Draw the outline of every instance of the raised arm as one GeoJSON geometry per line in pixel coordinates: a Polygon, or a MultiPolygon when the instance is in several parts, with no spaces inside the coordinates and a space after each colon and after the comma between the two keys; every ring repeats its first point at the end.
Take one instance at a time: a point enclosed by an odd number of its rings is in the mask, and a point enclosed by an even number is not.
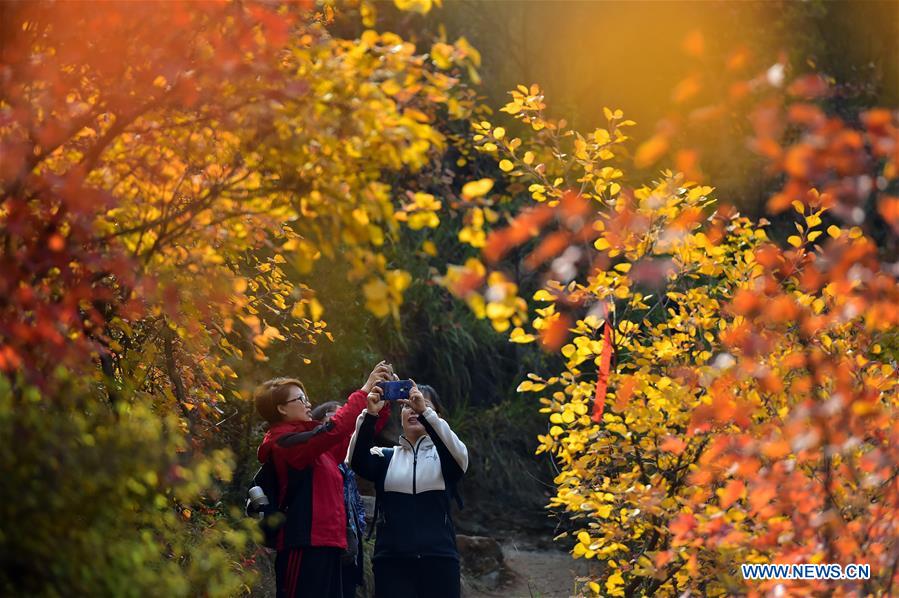
{"type": "Polygon", "coordinates": [[[356,431],[351,438],[347,454],[347,460],[354,471],[362,477],[371,481],[378,481],[386,477],[386,460],[382,455],[371,453],[374,442],[375,430],[378,417],[365,410],[357,419],[356,431]]]}
{"type": "Polygon", "coordinates": [[[277,446],[282,450],[288,451],[286,461],[293,467],[301,469],[308,466],[319,455],[329,450],[337,461],[343,460],[350,437],[353,431],[356,417],[366,406],[366,397],[379,381],[391,379],[391,366],[382,360],[374,368],[362,388],[352,393],[345,404],[334,414],[329,422],[308,432],[292,434],[279,439],[277,446]]]}
{"type": "Polygon", "coordinates": [[[280,438],[276,444],[276,450],[284,451],[286,462],[294,468],[301,469],[309,466],[316,457],[324,452],[346,447],[353,430],[354,416],[365,408],[366,400],[366,392],[359,390],[351,394],[346,404],[339,409],[327,424],[323,424],[309,431],[288,434],[280,438]]]}
{"type": "Polygon", "coordinates": [[[367,408],[357,419],[355,432],[350,442],[346,458],[352,469],[362,477],[375,482],[381,481],[386,475],[387,464],[385,458],[381,455],[372,453],[375,435],[380,417],[383,413],[386,402],[381,398],[383,390],[376,385],[367,396],[367,408]]]}
{"type": "Polygon", "coordinates": [[[447,422],[439,417],[433,409],[428,407],[420,415],[419,420],[434,443],[441,461],[441,467],[445,482],[454,483],[461,479],[468,467],[468,451],[465,445],[452,430],[447,422]]]}
{"type": "MultiPolygon", "coordinates": [[[[351,440],[351,434],[347,433],[340,442],[328,450],[333,458],[339,463],[345,460],[348,453],[348,447],[351,440]]],[[[364,411],[367,392],[362,389],[353,393],[350,398],[359,393],[363,393],[363,406],[345,414],[350,426],[351,431],[357,429],[356,421],[359,415],[364,411]]],[[[386,405],[378,415],[375,428],[375,434],[383,428],[386,423],[390,410],[390,406],[386,405]]],[[[331,417],[332,422],[349,403],[349,399],[346,404],[331,417]]]]}

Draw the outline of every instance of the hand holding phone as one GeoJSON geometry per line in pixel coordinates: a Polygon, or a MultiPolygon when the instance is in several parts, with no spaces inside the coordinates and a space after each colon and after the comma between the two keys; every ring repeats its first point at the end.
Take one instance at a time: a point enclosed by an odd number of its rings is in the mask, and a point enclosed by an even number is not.
{"type": "Polygon", "coordinates": [[[379,381],[376,385],[380,387],[383,391],[381,396],[382,400],[388,400],[393,401],[409,399],[409,393],[412,388],[414,383],[410,380],[398,380],[394,381],[379,381]]]}

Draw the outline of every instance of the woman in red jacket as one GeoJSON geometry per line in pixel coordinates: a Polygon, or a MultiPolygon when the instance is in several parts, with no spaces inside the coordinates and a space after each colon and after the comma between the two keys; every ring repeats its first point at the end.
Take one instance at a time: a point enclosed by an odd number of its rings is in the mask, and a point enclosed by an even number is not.
{"type": "Polygon", "coordinates": [[[356,418],[366,407],[366,397],[377,382],[392,379],[391,366],[382,361],[373,370],[364,386],[351,394],[344,406],[337,410],[326,424],[311,418],[312,407],[301,381],[290,378],[275,378],[260,385],[254,394],[256,410],[271,425],[258,450],[258,458],[261,463],[271,460],[274,465],[279,488],[276,505],[286,516],[286,521],[277,534],[276,581],[278,597],[339,597],[341,593],[340,556],[347,546],[347,522],[343,496],[343,477],[337,466],[345,457],[356,418]]]}

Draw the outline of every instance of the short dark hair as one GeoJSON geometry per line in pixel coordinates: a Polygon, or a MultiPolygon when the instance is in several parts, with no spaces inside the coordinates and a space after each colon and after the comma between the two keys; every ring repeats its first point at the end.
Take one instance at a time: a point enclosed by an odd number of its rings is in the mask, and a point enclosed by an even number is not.
{"type": "Polygon", "coordinates": [[[330,411],[335,410],[341,407],[342,403],[338,401],[328,401],[315,407],[311,413],[311,418],[314,420],[322,421],[325,415],[330,411]]]}
{"type": "Polygon", "coordinates": [[[283,419],[283,415],[277,410],[278,405],[284,404],[288,400],[290,386],[298,386],[306,396],[306,391],[302,382],[296,378],[278,377],[266,381],[257,387],[254,392],[254,402],[258,414],[270,424],[277,423],[283,419]]]}
{"type": "Polygon", "coordinates": [[[431,386],[427,384],[416,384],[424,397],[431,402],[436,412],[440,415],[444,415],[444,410],[437,391],[431,386]]]}

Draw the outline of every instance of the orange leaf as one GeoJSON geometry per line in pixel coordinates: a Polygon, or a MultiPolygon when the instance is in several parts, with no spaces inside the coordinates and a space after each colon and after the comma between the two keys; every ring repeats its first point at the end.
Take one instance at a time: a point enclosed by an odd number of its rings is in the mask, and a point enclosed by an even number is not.
{"type": "Polygon", "coordinates": [[[729,507],[742,497],[745,490],[745,483],[741,480],[731,480],[723,489],[719,489],[716,493],[719,497],[720,501],[720,505],[723,509],[727,509],[729,507]]]}
{"type": "Polygon", "coordinates": [[[703,180],[702,174],[699,168],[699,153],[694,149],[680,149],[675,156],[675,168],[684,174],[689,181],[700,182],[703,180]]]}
{"type": "Polygon", "coordinates": [[[686,443],[682,439],[672,436],[667,436],[663,442],[661,443],[659,447],[662,451],[669,452],[679,455],[683,452],[686,447],[686,443]]]}
{"type": "Polygon", "coordinates": [[[557,231],[547,236],[540,244],[525,260],[525,266],[533,271],[546,261],[555,257],[569,246],[571,238],[571,234],[566,230],[557,231]]]}
{"type": "Polygon", "coordinates": [[[683,513],[679,515],[669,523],[669,530],[677,537],[685,537],[696,525],[696,519],[691,513],[683,513]]]}
{"type": "Polygon", "coordinates": [[[777,493],[777,488],[770,484],[765,484],[758,486],[754,486],[753,492],[748,495],[748,500],[753,512],[757,514],[762,512],[771,506],[771,504],[777,493]]]}
{"type": "Polygon", "coordinates": [[[873,132],[884,133],[886,129],[892,121],[892,111],[881,108],[879,109],[873,109],[861,114],[861,120],[869,130],[873,132]]]}
{"type": "Polygon", "coordinates": [[[790,446],[788,442],[782,439],[772,441],[765,443],[762,447],[762,453],[763,455],[772,459],[779,459],[787,456],[790,452],[790,446]]]}
{"type": "Polygon", "coordinates": [[[794,96],[808,99],[817,98],[825,95],[828,91],[828,85],[824,78],[818,74],[809,74],[797,78],[787,89],[788,93],[794,96]]]}
{"type": "Polygon", "coordinates": [[[570,318],[565,314],[561,314],[551,321],[546,328],[541,331],[541,340],[544,347],[550,351],[556,351],[563,345],[569,334],[568,330],[571,325],[570,318]]]}
{"type": "Polygon", "coordinates": [[[585,216],[593,211],[593,207],[590,202],[577,192],[569,190],[563,194],[559,207],[562,214],[565,218],[576,218],[585,216]]]}
{"type": "Polygon", "coordinates": [[[633,396],[637,381],[634,376],[629,375],[622,378],[619,384],[615,405],[615,410],[620,412],[624,410],[630,399],[633,396]]]}
{"type": "Polygon", "coordinates": [[[814,159],[814,151],[811,146],[804,144],[799,144],[790,148],[787,152],[784,162],[784,171],[790,176],[801,179],[808,179],[811,173],[814,159]]]}
{"type": "Polygon", "coordinates": [[[62,236],[58,234],[54,234],[49,237],[48,242],[48,247],[51,251],[58,252],[63,250],[65,246],[65,242],[62,236]]]}
{"type": "Polygon", "coordinates": [[[661,551],[656,554],[654,559],[656,567],[660,569],[664,567],[673,559],[673,551],[667,550],[665,551],[661,551]]]}
{"type": "Polygon", "coordinates": [[[888,196],[884,196],[879,200],[878,207],[878,212],[891,227],[899,233],[899,197],[888,196]]]}
{"type": "Polygon", "coordinates": [[[729,56],[726,63],[726,67],[728,70],[735,71],[742,69],[747,64],[749,57],[749,51],[745,48],[739,48],[729,56]]]}
{"type": "Polygon", "coordinates": [[[797,304],[790,296],[782,295],[767,302],[764,312],[769,321],[781,323],[788,322],[795,320],[799,313],[799,309],[797,304]]]}
{"type": "Polygon", "coordinates": [[[808,127],[818,126],[824,122],[825,116],[822,110],[813,104],[802,103],[798,103],[790,106],[788,114],[788,118],[791,122],[808,127]]]}
{"type": "Polygon", "coordinates": [[[735,295],[731,303],[731,308],[734,313],[738,315],[749,315],[755,312],[761,306],[761,300],[757,293],[744,289],[740,289],[735,295]]]}
{"type": "Polygon", "coordinates": [[[688,55],[694,57],[700,57],[705,51],[704,37],[701,30],[695,29],[688,33],[684,39],[682,45],[684,52],[688,55]]]}
{"type": "Polygon", "coordinates": [[[698,94],[702,90],[701,78],[697,75],[690,75],[682,80],[677,84],[672,92],[672,100],[676,103],[683,103],[689,100],[698,94]]]}
{"type": "Polygon", "coordinates": [[[657,162],[668,150],[669,146],[669,141],[666,135],[656,134],[638,147],[635,154],[634,163],[637,168],[645,168],[650,166],[657,162]]]}

